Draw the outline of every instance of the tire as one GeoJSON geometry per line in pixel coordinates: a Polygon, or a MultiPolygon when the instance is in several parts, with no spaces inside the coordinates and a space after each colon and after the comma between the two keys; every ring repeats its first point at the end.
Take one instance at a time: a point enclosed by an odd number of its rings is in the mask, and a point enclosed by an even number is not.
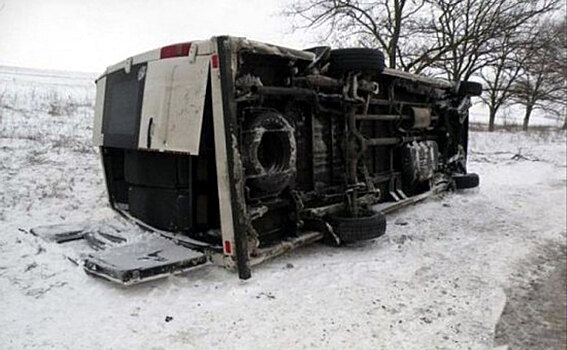
{"type": "Polygon", "coordinates": [[[453,179],[455,183],[455,188],[458,189],[465,189],[474,188],[479,186],[479,178],[478,174],[473,173],[469,173],[467,174],[459,174],[453,175],[453,179]]]}
{"type": "Polygon", "coordinates": [[[461,81],[459,84],[458,91],[458,95],[461,96],[480,96],[482,93],[483,89],[482,84],[476,82],[466,81],[461,81]]]}
{"type": "Polygon", "coordinates": [[[376,238],[385,234],[386,228],[386,218],[382,213],[374,210],[369,210],[365,216],[357,217],[356,218],[337,215],[329,215],[327,220],[333,229],[334,233],[339,237],[342,243],[348,243],[376,238]]]}
{"type": "Polygon", "coordinates": [[[244,135],[243,162],[246,170],[247,184],[260,195],[276,195],[286,188],[294,177],[296,172],[296,146],[294,129],[284,116],[274,111],[267,111],[257,116],[248,126],[244,135]]]}
{"type": "Polygon", "coordinates": [[[361,48],[346,48],[344,49],[338,49],[330,51],[329,63],[330,61],[330,72],[332,73],[341,74],[350,71],[361,71],[375,73],[381,73],[385,68],[385,59],[383,53],[377,49],[361,48]]]}

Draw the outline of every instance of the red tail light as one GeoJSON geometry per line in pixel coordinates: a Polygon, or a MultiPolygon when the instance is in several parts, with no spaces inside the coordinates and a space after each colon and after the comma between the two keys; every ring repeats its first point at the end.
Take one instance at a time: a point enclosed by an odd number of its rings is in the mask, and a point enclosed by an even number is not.
{"type": "Polygon", "coordinates": [[[179,43],[181,44],[176,44],[168,46],[161,48],[160,53],[160,59],[175,57],[184,56],[188,56],[191,45],[191,43],[179,43]]]}
{"type": "Polygon", "coordinates": [[[231,254],[232,252],[231,245],[230,241],[225,241],[224,243],[225,245],[224,249],[226,254],[231,254]]]}
{"type": "Polygon", "coordinates": [[[212,64],[212,68],[218,68],[219,62],[218,56],[219,55],[215,54],[211,56],[212,64]]]}

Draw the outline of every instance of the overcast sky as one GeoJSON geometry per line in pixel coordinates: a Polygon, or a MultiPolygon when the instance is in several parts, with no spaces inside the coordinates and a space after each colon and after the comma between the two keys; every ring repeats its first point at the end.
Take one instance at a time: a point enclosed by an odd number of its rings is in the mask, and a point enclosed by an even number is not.
{"type": "Polygon", "coordinates": [[[80,71],[99,72],[109,65],[133,55],[172,43],[209,38],[214,35],[227,34],[247,37],[252,39],[299,48],[313,44],[313,38],[302,32],[291,33],[288,19],[278,16],[284,0],[90,0],[0,0],[0,65],[80,71]]]}

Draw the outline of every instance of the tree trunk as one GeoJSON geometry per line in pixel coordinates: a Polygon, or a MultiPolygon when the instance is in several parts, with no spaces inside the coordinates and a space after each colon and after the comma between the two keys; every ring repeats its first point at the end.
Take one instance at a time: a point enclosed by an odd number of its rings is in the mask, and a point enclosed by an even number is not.
{"type": "Polygon", "coordinates": [[[405,0],[401,1],[403,2],[397,1],[394,2],[394,30],[391,38],[389,44],[389,67],[396,70],[397,52],[397,48],[400,34],[401,30],[401,19],[403,7],[405,4],[405,0]]]}
{"type": "Polygon", "coordinates": [[[488,131],[492,132],[493,131],[494,131],[495,126],[496,110],[493,108],[489,108],[489,122],[488,131]]]}
{"type": "Polygon", "coordinates": [[[527,104],[523,121],[523,131],[528,131],[530,117],[533,110],[533,106],[527,104]]]}
{"type": "Polygon", "coordinates": [[[393,50],[388,56],[389,56],[389,60],[388,67],[391,68],[396,69],[396,54],[393,50]]]}

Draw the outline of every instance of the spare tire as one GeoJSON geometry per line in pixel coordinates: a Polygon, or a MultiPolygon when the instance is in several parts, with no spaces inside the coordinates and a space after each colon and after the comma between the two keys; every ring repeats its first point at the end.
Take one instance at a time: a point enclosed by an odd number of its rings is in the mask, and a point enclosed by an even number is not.
{"type": "Polygon", "coordinates": [[[370,209],[363,213],[363,216],[355,217],[349,217],[339,214],[335,214],[329,215],[326,219],[333,229],[333,231],[340,239],[344,243],[349,243],[357,241],[371,239],[379,237],[385,234],[386,228],[386,217],[380,212],[370,209]]]}
{"type": "Polygon", "coordinates": [[[289,185],[290,181],[294,178],[296,171],[296,145],[294,133],[294,129],[284,116],[274,111],[266,111],[256,116],[244,131],[243,144],[243,161],[246,172],[247,185],[259,195],[278,194],[289,185]]]}
{"type": "Polygon", "coordinates": [[[350,71],[361,71],[375,73],[381,73],[385,68],[385,60],[384,55],[380,50],[367,48],[346,48],[344,49],[338,49],[330,51],[329,63],[330,61],[330,73],[336,73],[341,74],[350,71]]]}

